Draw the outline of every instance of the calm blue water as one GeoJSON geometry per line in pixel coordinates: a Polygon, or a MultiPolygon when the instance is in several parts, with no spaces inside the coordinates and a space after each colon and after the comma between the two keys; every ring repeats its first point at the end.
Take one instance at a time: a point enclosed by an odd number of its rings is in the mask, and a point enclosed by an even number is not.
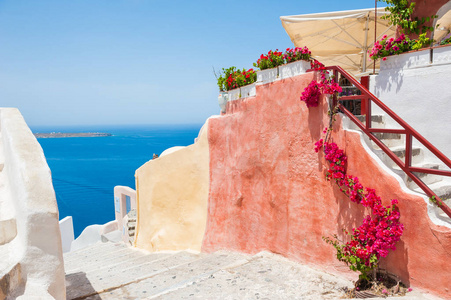
{"type": "Polygon", "coordinates": [[[153,153],[159,154],[167,148],[175,146],[186,146],[193,143],[202,125],[173,125],[175,126],[109,127],[67,127],[63,128],[33,127],[32,132],[107,132],[114,135],[110,137],[70,138],[54,138],[38,139],[43,149],[51,171],[59,209],[60,219],[69,216],[73,216],[75,236],[78,236],[85,227],[92,224],[103,224],[114,219],[114,202],[113,190],[115,185],[123,185],[135,188],[134,174],[136,169],[152,158],[153,153]]]}

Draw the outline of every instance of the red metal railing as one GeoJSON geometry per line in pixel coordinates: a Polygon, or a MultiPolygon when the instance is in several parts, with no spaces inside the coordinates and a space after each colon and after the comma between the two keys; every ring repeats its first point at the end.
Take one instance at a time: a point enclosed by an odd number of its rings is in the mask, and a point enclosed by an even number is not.
{"type": "Polygon", "coordinates": [[[362,115],[366,115],[365,125],[355,116],[341,104],[339,103],[336,95],[334,95],[333,102],[334,107],[338,104],[341,111],[345,114],[400,167],[430,198],[435,197],[437,205],[451,218],[451,209],[422,181],[412,172],[432,174],[451,177],[451,171],[414,167],[411,165],[412,161],[412,139],[414,138],[418,141],[447,166],[451,169],[451,160],[447,157],[421,135],[370,92],[354,78],[339,66],[331,66],[324,69],[333,71],[334,75],[334,80],[338,81],[338,74],[344,77],[360,91],[361,95],[343,96],[338,99],[341,101],[361,99],[361,106],[364,110],[360,111],[362,115]],[[372,133],[388,133],[405,134],[406,138],[405,149],[405,160],[403,161],[391,150],[372,133]],[[402,129],[371,128],[371,104],[375,104],[400,125],[402,129]]]}

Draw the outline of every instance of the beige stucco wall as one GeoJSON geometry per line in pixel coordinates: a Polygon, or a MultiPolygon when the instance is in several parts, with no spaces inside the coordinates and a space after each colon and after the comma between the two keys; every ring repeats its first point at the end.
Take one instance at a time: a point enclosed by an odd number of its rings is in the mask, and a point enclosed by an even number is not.
{"type": "Polygon", "coordinates": [[[137,192],[137,227],[135,245],[136,247],[152,251],[190,249],[200,251],[206,224],[208,195],[209,189],[209,151],[207,133],[208,120],[201,130],[197,142],[192,145],[174,151],[148,162],[139,168],[135,173],[137,192]]]}

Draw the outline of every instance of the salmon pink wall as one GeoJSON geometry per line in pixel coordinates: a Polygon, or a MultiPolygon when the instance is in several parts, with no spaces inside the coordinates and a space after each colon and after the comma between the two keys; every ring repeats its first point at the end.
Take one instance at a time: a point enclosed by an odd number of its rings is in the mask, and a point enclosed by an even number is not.
{"type": "MultiPolygon", "coordinates": [[[[298,99],[304,88],[312,79],[314,74],[310,73],[257,87],[257,96],[228,103],[226,114],[219,118],[211,119],[208,133],[210,152],[210,188],[207,226],[203,242],[203,251],[209,252],[225,249],[254,253],[263,250],[269,250],[305,263],[313,264],[329,271],[350,274],[346,266],[336,260],[334,249],[322,241],[322,236],[341,232],[341,228],[350,228],[360,225],[365,212],[363,208],[347,199],[333,183],[325,180],[325,163],[322,155],[314,152],[314,143],[321,138],[322,132],[328,121],[326,99],[322,99],[319,107],[309,109],[298,99]]],[[[451,292],[447,289],[451,272],[451,230],[436,226],[429,221],[424,200],[420,197],[404,192],[395,178],[385,172],[363,148],[358,134],[342,130],[338,119],[332,139],[348,154],[348,173],[359,177],[364,186],[375,188],[386,205],[393,198],[399,199],[401,221],[405,226],[405,231],[396,251],[390,253],[387,259],[382,262],[383,267],[400,276],[404,282],[413,286],[430,290],[443,296],[451,297],[451,292]]]]}
{"type": "Polygon", "coordinates": [[[450,1],[451,0],[409,0],[410,3],[415,1],[415,8],[414,10],[413,17],[417,17],[421,19],[422,17],[426,18],[436,14],[441,7],[450,1]]]}

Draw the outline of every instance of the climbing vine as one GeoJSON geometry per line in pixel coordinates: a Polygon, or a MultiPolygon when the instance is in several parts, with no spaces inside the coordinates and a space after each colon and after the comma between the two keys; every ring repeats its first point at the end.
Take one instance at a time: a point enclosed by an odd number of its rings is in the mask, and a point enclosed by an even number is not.
{"type": "Polygon", "coordinates": [[[332,94],[342,92],[342,88],[333,79],[335,78],[331,77],[327,78],[326,73],[324,70],[324,65],[318,61],[312,58],[311,63],[311,68],[317,70],[321,70],[320,75],[321,78],[320,81],[312,80],[308,86],[304,90],[301,95],[300,100],[304,102],[309,107],[314,107],[318,106],[319,100],[321,94],[332,94]]]}
{"type": "Polygon", "coordinates": [[[336,143],[325,141],[321,139],[315,145],[315,151],[324,150],[325,158],[329,163],[329,168],[326,172],[326,180],[334,180],[340,189],[351,201],[362,205],[371,209],[372,214],[365,217],[362,224],[357,228],[353,228],[350,233],[346,230],[343,231],[349,237],[349,241],[345,242],[339,240],[337,234],[332,237],[322,237],[325,241],[335,247],[337,251],[337,259],[347,264],[351,270],[360,272],[359,278],[368,281],[372,278],[373,270],[378,267],[379,259],[388,255],[388,250],[395,250],[395,244],[399,241],[405,227],[399,221],[400,215],[396,199],[391,200],[391,205],[386,206],[382,205],[381,198],[377,195],[375,190],[370,188],[364,187],[360,182],[358,177],[346,174],[346,169],[347,157],[342,149],[339,148],[336,143]]]}
{"type": "MultiPolygon", "coordinates": [[[[365,216],[362,225],[349,231],[345,229],[343,231],[348,238],[346,241],[339,240],[337,233],[331,237],[322,237],[325,242],[332,245],[337,251],[337,259],[347,264],[351,270],[360,272],[359,279],[366,281],[374,280],[375,271],[378,267],[380,258],[388,255],[390,249],[395,250],[395,245],[403,234],[404,226],[400,222],[400,213],[397,205],[399,200],[393,199],[390,205],[384,206],[381,199],[377,194],[375,190],[362,185],[358,177],[347,174],[346,167],[348,159],[343,150],[334,142],[330,142],[333,123],[338,109],[337,107],[329,107],[329,127],[324,129],[325,138],[315,143],[315,152],[322,150],[329,165],[326,175],[326,179],[335,181],[341,192],[345,194],[350,200],[371,210],[371,215],[365,216]]],[[[321,74],[323,88],[320,90],[324,93],[337,93],[342,89],[331,79],[326,79],[326,70],[319,62],[313,62],[312,67],[321,74]]],[[[308,86],[304,91],[308,91],[308,86]]]]}
{"type": "Polygon", "coordinates": [[[425,26],[424,24],[439,16],[433,15],[428,17],[424,17],[420,19],[412,16],[415,8],[416,3],[406,0],[378,0],[378,1],[387,3],[388,5],[385,10],[390,12],[390,14],[381,17],[388,20],[390,24],[399,26],[402,32],[406,34],[414,33],[418,35],[420,34],[420,28],[422,33],[426,33],[435,29],[430,26],[425,26]]]}

